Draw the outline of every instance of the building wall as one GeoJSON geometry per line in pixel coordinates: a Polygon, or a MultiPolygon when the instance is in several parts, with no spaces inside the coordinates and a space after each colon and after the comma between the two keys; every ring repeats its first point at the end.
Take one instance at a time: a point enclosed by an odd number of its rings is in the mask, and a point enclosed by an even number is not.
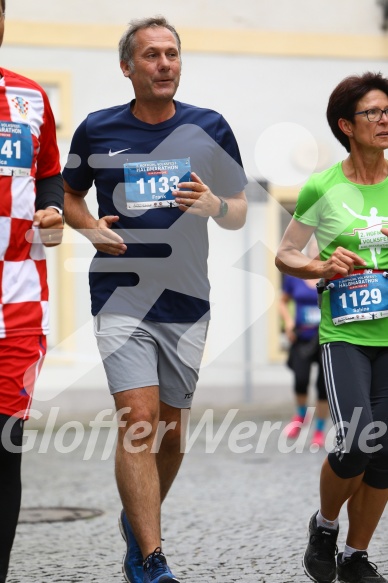
{"type": "MultiPolygon", "coordinates": [[[[290,218],[279,203],[293,203],[300,186],[312,171],[321,169],[344,157],[345,153],[331,135],[325,120],[326,103],[331,90],[346,75],[371,70],[387,73],[388,42],[381,28],[382,10],[375,0],[292,0],[244,0],[238,3],[227,0],[223,3],[199,0],[187,4],[170,0],[163,4],[164,13],[178,28],[183,42],[183,73],[177,99],[219,110],[231,124],[239,143],[245,167],[251,180],[270,180],[269,194],[257,191],[252,197],[247,228],[238,232],[226,232],[210,224],[211,251],[209,266],[213,289],[214,317],[205,356],[200,385],[219,389],[237,387],[244,399],[251,388],[256,399],[267,366],[279,360],[279,324],[276,307],[280,278],[272,263],[281,234],[281,227],[290,218]]],[[[64,164],[73,130],[90,111],[130,100],[133,96],[131,84],[122,75],[118,65],[117,42],[129,18],[159,13],[161,5],[153,0],[131,3],[115,0],[109,4],[94,0],[69,0],[65,3],[21,0],[15,4],[8,0],[5,41],[1,50],[2,66],[30,75],[47,86],[60,124],[58,134],[62,159],[64,164]]],[[[90,244],[68,229],[63,247],[49,251],[52,315],[51,351],[40,379],[40,399],[48,398],[53,390],[103,388],[106,384],[95,346],[89,310],[87,267],[92,254],[90,244]]],[[[94,211],[92,191],[88,197],[94,211]]]]}
{"type": "Polygon", "coordinates": [[[375,34],[380,25],[382,9],[375,0],[305,0],[242,0],[238,3],[233,0],[223,0],[222,5],[216,0],[190,0],[189,4],[171,0],[165,0],[162,5],[154,0],[144,0],[140,3],[130,3],[126,0],[114,0],[108,4],[100,0],[67,0],[67,2],[52,2],[45,0],[33,3],[29,0],[20,0],[13,2],[9,0],[7,8],[7,17],[35,23],[48,22],[94,24],[115,24],[122,25],[132,18],[140,18],[146,15],[152,16],[161,12],[177,27],[199,28],[238,29],[242,30],[255,29],[267,31],[336,33],[359,34],[375,34]]]}

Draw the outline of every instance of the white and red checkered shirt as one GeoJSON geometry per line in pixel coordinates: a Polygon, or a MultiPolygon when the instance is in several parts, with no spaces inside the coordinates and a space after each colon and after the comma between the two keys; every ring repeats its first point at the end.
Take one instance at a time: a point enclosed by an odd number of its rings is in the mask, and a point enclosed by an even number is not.
{"type": "MultiPolygon", "coordinates": [[[[60,172],[59,152],[56,141],[55,122],[47,96],[38,84],[13,72],[0,68],[0,165],[0,338],[14,336],[48,334],[48,293],[46,263],[44,249],[42,243],[31,243],[31,233],[36,194],[35,181],[55,175],[60,172]]],[[[34,240],[40,240],[38,233],[34,240]]]]}

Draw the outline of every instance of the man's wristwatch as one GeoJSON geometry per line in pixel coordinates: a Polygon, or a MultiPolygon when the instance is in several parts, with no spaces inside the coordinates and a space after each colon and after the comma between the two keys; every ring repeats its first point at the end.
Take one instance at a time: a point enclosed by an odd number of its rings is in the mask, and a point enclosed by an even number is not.
{"type": "Polygon", "coordinates": [[[220,209],[219,214],[213,217],[215,219],[221,218],[225,217],[228,211],[228,205],[226,201],[223,199],[224,198],[218,197],[220,201],[220,209]]]}

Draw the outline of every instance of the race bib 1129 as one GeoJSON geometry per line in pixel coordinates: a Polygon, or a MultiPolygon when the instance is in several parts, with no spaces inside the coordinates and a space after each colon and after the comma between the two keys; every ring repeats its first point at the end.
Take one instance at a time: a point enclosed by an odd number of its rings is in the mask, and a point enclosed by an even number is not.
{"type": "Polygon", "coordinates": [[[384,318],[388,317],[388,280],[385,274],[381,273],[363,273],[342,278],[334,281],[329,284],[330,294],[330,303],[333,323],[338,326],[345,323],[375,319],[384,318]]]}

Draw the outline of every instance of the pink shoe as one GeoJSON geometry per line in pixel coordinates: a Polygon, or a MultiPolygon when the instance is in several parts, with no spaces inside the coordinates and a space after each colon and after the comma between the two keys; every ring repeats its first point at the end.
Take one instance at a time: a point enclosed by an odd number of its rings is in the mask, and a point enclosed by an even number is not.
{"type": "Polygon", "coordinates": [[[316,430],[313,435],[311,442],[312,445],[316,445],[320,448],[324,447],[325,443],[325,434],[324,432],[320,430],[316,430]]]}
{"type": "Polygon", "coordinates": [[[284,429],[284,434],[285,434],[287,438],[295,439],[299,436],[302,426],[304,422],[305,418],[299,415],[294,415],[290,423],[288,423],[284,429]]]}

